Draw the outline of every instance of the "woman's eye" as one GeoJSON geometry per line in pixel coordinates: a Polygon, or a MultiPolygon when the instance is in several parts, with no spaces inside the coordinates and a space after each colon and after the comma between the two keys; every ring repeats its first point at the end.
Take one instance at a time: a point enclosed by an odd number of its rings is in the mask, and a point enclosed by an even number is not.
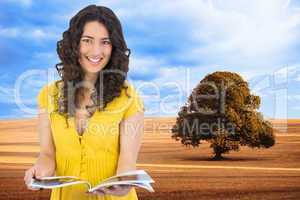
{"type": "Polygon", "coordinates": [[[82,39],[83,42],[86,43],[90,44],[91,42],[91,40],[89,39],[82,39]]]}
{"type": "Polygon", "coordinates": [[[106,45],[110,45],[112,43],[110,41],[106,40],[107,41],[102,41],[102,44],[106,45]]]}

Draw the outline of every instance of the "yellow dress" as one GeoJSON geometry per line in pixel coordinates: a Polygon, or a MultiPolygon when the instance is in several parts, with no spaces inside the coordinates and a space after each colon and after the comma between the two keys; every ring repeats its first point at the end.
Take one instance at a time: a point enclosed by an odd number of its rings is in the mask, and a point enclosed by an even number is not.
{"type": "MultiPolygon", "coordinates": [[[[90,182],[92,186],[96,186],[101,181],[116,174],[120,146],[119,135],[119,124],[122,120],[127,118],[144,109],[144,105],[134,87],[125,80],[128,87],[127,91],[123,88],[120,96],[115,98],[112,102],[108,103],[104,111],[100,111],[96,110],[92,117],[89,119],[87,127],[81,137],[77,134],[74,117],[68,119],[69,125],[68,129],[65,118],[56,112],[58,107],[56,101],[59,95],[59,89],[55,86],[55,82],[45,85],[40,91],[37,97],[37,100],[40,107],[47,109],[49,119],[51,123],[51,129],[56,151],[56,176],[75,176],[90,182]]],[[[51,200],[136,200],[137,196],[134,188],[125,196],[120,197],[108,195],[102,196],[85,194],[88,188],[85,184],[80,184],[61,188],[52,189],[51,196],[51,200]]]]}

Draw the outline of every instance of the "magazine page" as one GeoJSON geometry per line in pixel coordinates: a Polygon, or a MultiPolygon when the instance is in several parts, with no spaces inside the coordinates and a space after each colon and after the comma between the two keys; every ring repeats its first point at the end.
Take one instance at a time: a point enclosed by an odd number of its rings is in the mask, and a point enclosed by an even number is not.
{"type": "Polygon", "coordinates": [[[142,182],[144,181],[138,182],[140,181],[119,181],[117,182],[109,182],[102,184],[96,186],[90,189],[89,192],[92,192],[98,189],[100,189],[104,187],[109,187],[115,185],[125,185],[136,186],[147,190],[151,192],[154,192],[154,190],[151,185],[150,182],[146,181],[142,182]]]}
{"type": "Polygon", "coordinates": [[[131,185],[135,186],[148,190],[150,192],[154,192],[154,190],[150,183],[136,183],[138,184],[133,184],[131,185]]]}
{"type": "Polygon", "coordinates": [[[30,186],[36,188],[50,189],[68,186],[76,184],[86,184],[89,190],[91,187],[91,186],[89,182],[82,180],[76,177],[70,176],[57,176],[55,177],[44,177],[40,179],[34,179],[34,177],[31,181],[30,186]]]}
{"type": "Polygon", "coordinates": [[[109,177],[111,178],[106,179],[99,184],[102,184],[111,182],[126,181],[148,181],[152,183],[154,183],[154,180],[143,170],[134,170],[136,171],[131,171],[119,174],[118,174],[115,176],[109,177]]]}
{"type": "Polygon", "coordinates": [[[90,192],[98,189],[102,187],[109,187],[113,185],[130,185],[140,187],[152,192],[154,191],[150,183],[154,183],[154,180],[143,170],[136,170],[134,171],[133,171],[122,173],[104,180],[100,184],[89,190],[90,192]]]}
{"type": "Polygon", "coordinates": [[[138,183],[133,183],[129,184],[132,186],[136,186],[147,190],[150,192],[154,192],[154,190],[150,183],[145,183],[147,182],[144,183],[140,182],[138,183]]]}
{"type": "Polygon", "coordinates": [[[51,176],[47,177],[43,177],[38,180],[61,180],[59,179],[66,180],[80,180],[78,177],[74,176],[51,176]]]}

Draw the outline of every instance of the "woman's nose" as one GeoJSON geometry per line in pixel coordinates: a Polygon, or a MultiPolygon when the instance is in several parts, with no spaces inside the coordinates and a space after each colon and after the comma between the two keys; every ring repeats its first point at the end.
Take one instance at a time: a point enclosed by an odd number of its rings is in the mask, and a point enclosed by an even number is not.
{"type": "Polygon", "coordinates": [[[90,52],[94,55],[102,55],[103,54],[103,50],[104,50],[102,46],[99,44],[95,43],[92,48],[92,52],[90,52]]]}

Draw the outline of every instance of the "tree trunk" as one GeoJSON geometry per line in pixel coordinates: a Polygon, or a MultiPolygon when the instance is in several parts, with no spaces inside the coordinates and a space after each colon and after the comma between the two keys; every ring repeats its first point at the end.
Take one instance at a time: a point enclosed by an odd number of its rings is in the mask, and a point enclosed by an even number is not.
{"type": "Polygon", "coordinates": [[[215,152],[215,157],[214,155],[213,160],[222,160],[223,159],[222,154],[220,151],[216,151],[218,152],[215,152]]]}

